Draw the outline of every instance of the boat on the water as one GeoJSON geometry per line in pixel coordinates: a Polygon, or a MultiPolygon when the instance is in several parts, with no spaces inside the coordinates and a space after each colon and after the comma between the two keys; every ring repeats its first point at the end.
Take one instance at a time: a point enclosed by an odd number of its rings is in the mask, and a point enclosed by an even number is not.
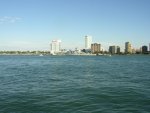
{"type": "Polygon", "coordinates": [[[111,54],[97,54],[97,56],[107,56],[111,57],[111,54]]]}
{"type": "Polygon", "coordinates": [[[43,56],[43,54],[38,55],[41,56],[43,56]]]}

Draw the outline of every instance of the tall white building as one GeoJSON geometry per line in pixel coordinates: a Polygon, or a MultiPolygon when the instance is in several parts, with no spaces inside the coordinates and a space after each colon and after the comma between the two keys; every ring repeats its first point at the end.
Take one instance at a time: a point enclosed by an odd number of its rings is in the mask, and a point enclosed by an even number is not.
{"type": "Polygon", "coordinates": [[[85,49],[91,49],[92,40],[92,36],[85,36],[85,49]]]}
{"type": "Polygon", "coordinates": [[[61,40],[52,40],[52,41],[50,45],[50,51],[53,55],[53,53],[57,53],[61,51],[61,40]]]}

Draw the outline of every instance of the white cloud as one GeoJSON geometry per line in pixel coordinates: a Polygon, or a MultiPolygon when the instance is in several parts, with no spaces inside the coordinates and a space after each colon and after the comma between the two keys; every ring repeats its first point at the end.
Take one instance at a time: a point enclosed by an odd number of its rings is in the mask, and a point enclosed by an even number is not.
{"type": "Polygon", "coordinates": [[[0,24],[11,23],[15,23],[21,20],[23,18],[18,17],[6,16],[2,17],[0,17],[0,24]]]}

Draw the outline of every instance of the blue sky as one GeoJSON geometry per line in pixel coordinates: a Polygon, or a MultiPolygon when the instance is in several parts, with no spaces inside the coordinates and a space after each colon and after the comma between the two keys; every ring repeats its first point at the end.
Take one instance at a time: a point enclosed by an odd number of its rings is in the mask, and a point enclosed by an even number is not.
{"type": "Polygon", "coordinates": [[[84,48],[84,35],[91,35],[93,38],[93,42],[97,42],[101,43],[104,49],[108,49],[108,46],[113,45],[117,45],[121,46],[122,50],[124,49],[124,43],[127,41],[131,42],[134,48],[138,48],[143,45],[148,45],[150,42],[150,0],[0,0],[0,50],[49,50],[49,45],[52,39],[62,39],[62,48],[76,48],[74,47],[84,48]]]}

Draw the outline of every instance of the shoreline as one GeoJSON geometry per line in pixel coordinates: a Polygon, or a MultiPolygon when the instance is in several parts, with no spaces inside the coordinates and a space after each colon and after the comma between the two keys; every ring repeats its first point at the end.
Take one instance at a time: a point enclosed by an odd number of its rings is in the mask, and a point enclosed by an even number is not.
{"type": "Polygon", "coordinates": [[[92,54],[59,54],[55,55],[47,54],[0,54],[0,56],[42,56],[40,57],[45,56],[150,56],[150,54],[112,54],[114,55],[110,54],[104,54],[100,55],[92,54]]]}

